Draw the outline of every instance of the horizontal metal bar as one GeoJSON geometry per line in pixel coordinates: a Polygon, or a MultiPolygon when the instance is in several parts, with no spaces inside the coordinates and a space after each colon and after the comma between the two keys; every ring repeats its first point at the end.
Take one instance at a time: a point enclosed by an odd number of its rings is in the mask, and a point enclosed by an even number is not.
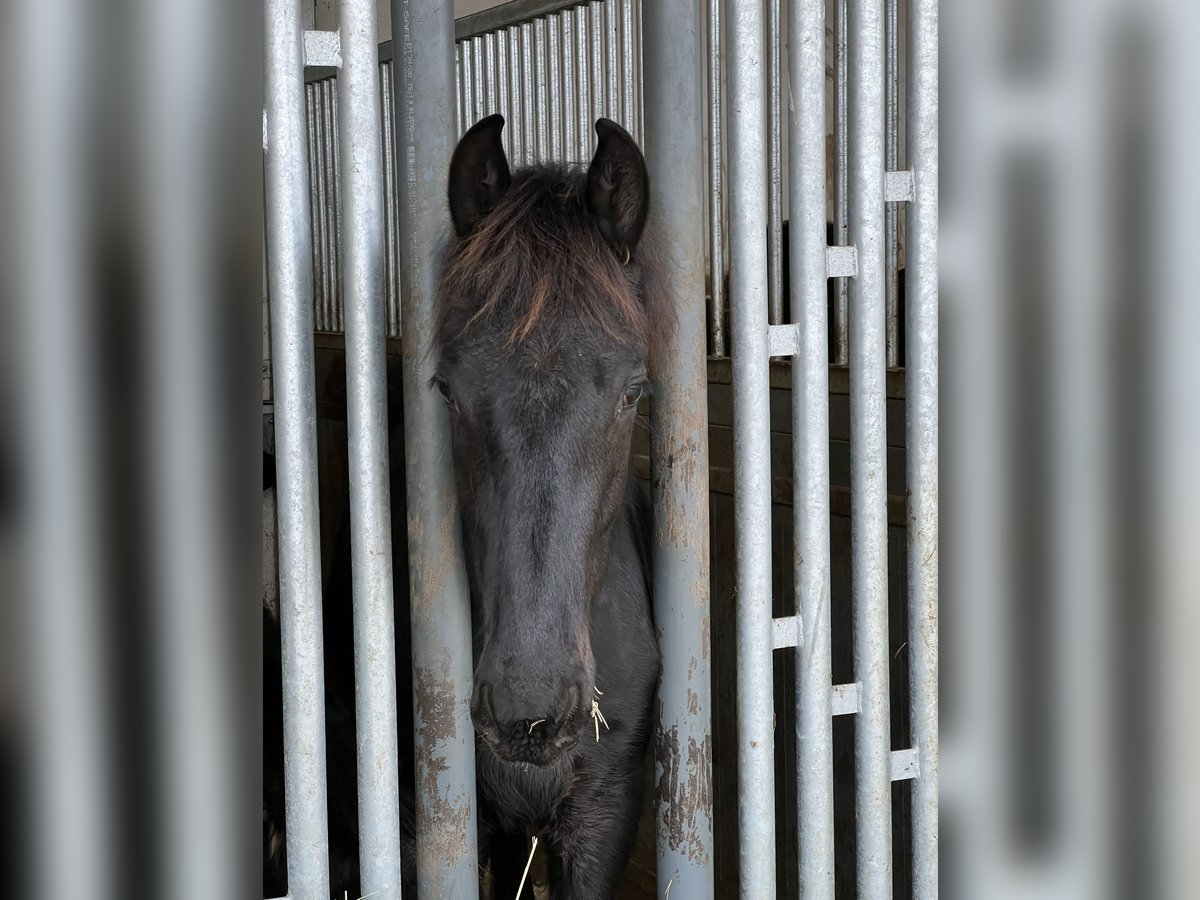
{"type": "Polygon", "coordinates": [[[833,716],[856,714],[859,710],[859,682],[833,685],[831,693],[831,708],[833,716]]]}
{"type": "Polygon", "coordinates": [[[912,170],[885,171],[885,202],[911,202],[915,196],[914,176],[912,170]]]}
{"type": "Polygon", "coordinates": [[[774,618],[773,623],[773,649],[793,648],[799,645],[801,630],[799,617],[794,615],[786,617],[774,618]]]}
{"type": "Polygon", "coordinates": [[[563,9],[581,5],[582,0],[509,0],[509,1],[457,19],[455,23],[455,40],[460,41],[485,33],[499,30],[557,12],[563,9]]]}
{"type": "Polygon", "coordinates": [[[858,269],[857,247],[852,246],[831,246],[826,248],[826,278],[849,277],[856,277],[858,269]]]}
{"type": "Polygon", "coordinates": [[[799,324],[791,323],[792,324],[773,325],[768,327],[768,339],[769,353],[770,357],[793,356],[798,355],[801,337],[799,324]]]}
{"type": "Polygon", "coordinates": [[[916,779],[920,774],[920,767],[918,753],[916,748],[908,748],[891,752],[891,782],[916,779]]]}
{"type": "Polygon", "coordinates": [[[342,64],[341,49],[341,37],[338,31],[314,31],[310,30],[303,33],[304,55],[304,64],[306,68],[318,67],[327,68],[340,68],[342,64]]]}

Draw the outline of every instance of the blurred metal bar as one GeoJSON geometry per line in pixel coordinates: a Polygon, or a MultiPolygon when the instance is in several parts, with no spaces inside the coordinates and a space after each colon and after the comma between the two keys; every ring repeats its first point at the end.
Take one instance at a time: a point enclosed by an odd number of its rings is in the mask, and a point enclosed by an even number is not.
{"type": "Polygon", "coordinates": [[[265,5],[266,51],[265,103],[268,144],[266,155],[267,234],[270,271],[273,384],[276,437],[280,605],[283,670],[283,698],[288,881],[291,895],[298,900],[326,900],[329,896],[328,845],[317,455],[312,295],[311,212],[305,176],[308,167],[300,8],[295,0],[267,0],[265,5]]]}
{"type": "Polygon", "coordinates": [[[701,8],[691,0],[657,0],[646,8],[645,34],[652,45],[646,59],[646,90],[651,123],[643,140],[654,189],[651,207],[669,261],[670,291],[677,300],[677,326],[655,380],[651,441],[654,509],[654,604],[663,661],[660,685],[655,778],[657,813],[657,894],[710,900],[714,894],[711,752],[712,743],[709,602],[709,535],[706,342],[704,305],[704,156],[702,147],[701,8]]]}
{"type": "Polygon", "coordinates": [[[524,150],[523,160],[526,164],[542,161],[538,139],[538,121],[541,115],[536,98],[536,87],[534,78],[533,41],[533,27],[531,22],[525,22],[520,25],[521,69],[521,92],[523,112],[523,128],[522,139],[524,150]]]}
{"type": "Polygon", "coordinates": [[[726,356],[724,280],[724,248],[723,241],[724,197],[722,173],[723,158],[722,149],[724,119],[722,113],[722,27],[721,6],[724,0],[708,0],[708,53],[707,66],[709,97],[709,249],[710,257],[709,352],[714,356],[726,356]]]}
{"type": "Polygon", "coordinates": [[[485,93],[485,108],[487,115],[495,114],[498,109],[497,87],[498,77],[497,42],[498,35],[493,32],[483,36],[484,50],[484,70],[486,74],[485,93]]]}
{"type": "Polygon", "coordinates": [[[776,888],[772,596],[771,481],[767,283],[767,250],[764,232],[768,213],[764,36],[763,9],[760,3],[729,3],[727,11],[730,158],[729,177],[735,503],[737,575],[737,689],[740,862],[740,896],[773,899],[776,888]]]}
{"type": "Polygon", "coordinates": [[[590,119],[593,123],[598,118],[605,115],[605,90],[606,82],[604,60],[604,24],[603,20],[604,4],[599,0],[587,6],[590,22],[590,37],[589,54],[592,71],[591,78],[591,112],[590,119]]]}
{"type": "Polygon", "coordinates": [[[632,123],[625,120],[621,103],[622,93],[622,72],[627,64],[620,52],[620,35],[621,13],[619,0],[606,0],[604,5],[605,17],[605,64],[607,79],[607,117],[620,123],[628,130],[632,123]]]}
{"type": "Polygon", "coordinates": [[[314,83],[314,117],[310,125],[315,134],[316,157],[309,162],[317,197],[317,205],[311,212],[317,239],[314,245],[316,269],[314,276],[316,304],[319,315],[318,325],[329,329],[333,329],[335,315],[332,293],[331,238],[327,213],[330,203],[328,183],[326,173],[327,146],[330,136],[325,126],[325,82],[314,83]]]}
{"type": "Polygon", "coordinates": [[[508,56],[509,62],[509,86],[510,108],[512,116],[503,132],[508,136],[509,147],[508,152],[510,163],[514,165],[522,165],[526,161],[524,156],[526,145],[523,138],[524,130],[523,124],[525,112],[522,101],[522,89],[521,35],[519,27],[514,26],[507,29],[508,56]]]}
{"type": "MultiPolygon", "coordinates": [[[[834,243],[837,247],[849,245],[849,220],[848,93],[849,87],[847,5],[848,0],[831,0],[835,5],[834,40],[834,243]]],[[[849,285],[845,277],[839,277],[834,281],[833,328],[833,363],[846,366],[848,359],[848,299],[849,285]]]]}
{"type": "Polygon", "coordinates": [[[795,600],[800,627],[796,655],[796,694],[799,895],[809,900],[831,900],[835,897],[831,643],[828,284],[826,250],[825,28],[823,0],[788,0],[788,83],[791,87],[789,107],[790,272],[791,310],[798,342],[792,365],[794,507],[793,512],[795,600]]]}
{"type": "Polygon", "coordinates": [[[852,79],[849,95],[850,157],[849,183],[850,237],[858,252],[858,274],[850,281],[849,362],[851,431],[851,540],[855,678],[860,684],[860,711],[855,724],[855,752],[858,896],[867,900],[891,897],[891,811],[887,557],[885,367],[884,129],[884,41],[883,0],[849,0],[850,68],[852,79]]]}
{"type": "Polygon", "coordinates": [[[343,65],[337,80],[340,150],[346,157],[340,167],[344,215],[343,244],[348,450],[350,490],[359,836],[360,887],[363,894],[399,898],[401,884],[398,730],[388,441],[389,435],[385,339],[385,260],[382,137],[376,14],[374,0],[339,0],[338,12],[343,44],[343,65]]]}
{"type": "Polygon", "coordinates": [[[338,125],[338,96],[334,78],[323,81],[326,97],[325,113],[328,138],[326,147],[327,157],[327,178],[329,189],[329,203],[326,214],[329,223],[330,243],[330,257],[328,263],[329,278],[331,287],[331,307],[333,311],[333,327],[338,331],[344,331],[344,304],[342,264],[341,191],[340,160],[340,135],[338,125]]]}
{"type": "Polygon", "coordinates": [[[907,548],[908,648],[912,742],[918,754],[919,775],[912,785],[913,897],[917,900],[932,900],[938,896],[938,792],[939,788],[938,657],[939,404],[938,396],[938,0],[909,0],[907,11],[907,163],[913,174],[913,197],[907,206],[906,295],[906,479],[908,495],[907,548]]]}
{"type": "Polygon", "coordinates": [[[458,44],[455,49],[456,77],[456,121],[459,134],[463,133],[469,126],[465,124],[466,118],[466,111],[464,103],[464,88],[465,80],[463,64],[464,45],[458,44]]]}
{"type": "Polygon", "coordinates": [[[473,87],[475,102],[476,120],[483,118],[490,113],[485,104],[486,98],[484,80],[485,82],[485,63],[483,49],[483,36],[477,36],[471,39],[474,60],[473,87]]]}
{"type": "Polygon", "coordinates": [[[563,83],[563,107],[564,155],[570,160],[581,161],[587,158],[578,153],[579,141],[578,135],[577,92],[575,73],[575,46],[573,14],[569,11],[565,11],[558,16],[561,29],[561,60],[563,83]]]}
{"type": "Polygon", "coordinates": [[[563,131],[564,115],[564,100],[562,86],[562,62],[561,29],[557,17],[550,17],[546,24],[546,49],[549,84],[549,125],[551,158],[557,161],[565,160],[563,131]]]}
{"type": "Polygon", "coordinates": [[[385,246],[384,251],[385,273],[385,335],[389,338],[399,338],[400,332],[398,262],[399,244],[395,174],[393,115],[394,102],[391,66],[389,61],[379,66],[381,85],[380,105],[382,118],[382,126],[380,138],[383,157],[385,246]]]}
{"type": "MultiPolygon", "coordinates": [[[[498,76],[498,110],[510,127],[503,129],[502,140],[509,160],[515,159],[512,114],[512,86],[513,70],[510,63],[511,56],[509,44],[509,34],[505,29],[497,32],[498,76]]],[[[465,133],[475,122],[467,122],[460,133],[465,133]]]]}
{"type": "Polygon", "coordinates": [[[768,259],[768,303],[770,324],[781,324],[784,320],[784,304],[782,278],[782,135],[780,61],[781,45],[780,0],[766,0],[766,12],[767,32],[766,41],[768,77],[768,171],[769,175],[767,237],[769,250],[768,259]]]}
{"type": "Polygon", "coordinates": [[[538,159],[544,161],[550,159],[550,135],[549,122],[551,113],[550,86],[548,82],[546,54],[546,23],[544,19],[538,19],[533,23],[534,37],[534,85],[536,89],[537,123],[537,151],[538,159]]]}
{"type": "Polygon", "coordinates": [[[472,43],[468,40],[457,46],[461,56],[461,90],[467,130],[481,117],[474,104],[474,52],[472,43]]]}
{"type": "Polygon", "coordinates": [[[639,132],[636,128],[635,114],[637,99],[641,94],[642,84],[635,76],[634,23],[634,0],[620,0],[621,30],[621,42],[620,57],[621,61],[622,121],[635,137],[639,137],[639,132]]]}
{"type": "Polygon", "coordinates": [[[589,85],[590,73],[588,54],[589,43],[588,34],[588,20],[586,6],[581,6],[574,9],[575,23],[575,57],[578,97],[578,152],[580,161],[587,161],[591,155],[591,140],[593,120],[591,116],[591,106],[589,85]]]}
{"type": "MultiPolygon", "coordinates": [[[[885,31],[886,38],[885,87],[885,168],[888,173],[897,171],[899,156],[899,63],[898,10],[899,0],[886,0],[885,31]]],[[[897,208],[895,202],[886,202],[885,211],[886,296],[886,363],[889,368],[899,366],[899,339],[898,244],[897,208]]]]}
{"type": "Polygon", "coordinates": [[[453,118],[453,5],[451,0],[392,0],[392,22],[399,23],[395,63],[397,151],[402,241],[403,381],[414,691],[419,895],[424,897],[471,898],[479,896],[475,788],[475,741],[468,706],[472,676],[472,637],[469,592],[462,560],[457,501],[450,459],[447,410],[428,388],[434,362],[427,352],[433,331],[442,246],[448,226],[445,195],[447,168],[456,140],[453,118]]]}

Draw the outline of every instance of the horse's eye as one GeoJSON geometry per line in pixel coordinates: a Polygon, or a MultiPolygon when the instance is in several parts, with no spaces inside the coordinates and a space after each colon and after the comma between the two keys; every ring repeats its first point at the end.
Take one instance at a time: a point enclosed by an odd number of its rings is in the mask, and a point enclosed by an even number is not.
{"type": "Polygon", "coordinates": [[[437,389],[446,403],[452,410],[457,408],[448,383],[445,378],[438,376],[434,376],[431,380],[433,384],[437,389]]]}
{"type": "Polygon", "coordinates": [[[619,410],[624,411],[635,407],[646,392],[646,386],[644,382],[635,382],[628,385],[623,394],[620,405],[619,410]]]}

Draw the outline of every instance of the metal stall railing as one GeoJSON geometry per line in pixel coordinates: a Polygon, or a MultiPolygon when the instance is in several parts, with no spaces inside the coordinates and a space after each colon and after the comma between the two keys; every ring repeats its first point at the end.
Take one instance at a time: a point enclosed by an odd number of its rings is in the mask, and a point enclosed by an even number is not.
{"type": "Polygon", "coordinates": [[[655,760],[658,895],[705,899],[714,897],[712,758],[707,384],[705,364],[704,155],[702,147],[702,38],[700,10],[693,0],[655,0],[645,6],[645,91],[647,114],[644,148],[652,180],[651,213],[668,262],[669,287],[675,300],[677,322],[672,341],[656,369],[651,437],[652,485],[654,504],[654,616],[662,659],[655,760]]]}
{"type": "Polygon", "coordinates": [[[787,5],[788,138],[792,324],[775,319],[772,194],[778,179],[775,145],[773,48],[784,38],[772,1],[725,6],[730,280],[737,573],[740,891],[746,897],[775,897],[776,849],[771,649],[796,648],[798,855],[802,896],[835,896],[832,764],[832,715],[854,715],[857,895],[890,898],[893,888],[893,781],[912,780],[912,896],[937,896],[937,378],[937,179],[936,0],[908,3],[908,48],[900,44],[898,0],[837,0],[832,12],[834,31],[834,240],[846,246],[826,246],[825,2],[792,0],[787,5]],[[890,213],[902,202],[911,239],[907,336],[908,570],[909,710],[912,746],[893,751],[890,676],[885,406],[886,368],[898,362],[898,303],[891,283],[896,273],[896,232],[890,213]],[[832,685],[830,650],[829,364],[849,364],[853,684],[832,685]],[[768,360],[772,357],[792,357],[794,516],[796,615],[773,619],[771,572],[771,470],[768,360]],[[896,94],[903,51],[907,49],[909,131],[904,133],[896,94]],[[897,170],[901,134],[906,135],[910,170],[897,170]],[[846,285],[828,304],[827,280],[833,276],[846,285]]]}

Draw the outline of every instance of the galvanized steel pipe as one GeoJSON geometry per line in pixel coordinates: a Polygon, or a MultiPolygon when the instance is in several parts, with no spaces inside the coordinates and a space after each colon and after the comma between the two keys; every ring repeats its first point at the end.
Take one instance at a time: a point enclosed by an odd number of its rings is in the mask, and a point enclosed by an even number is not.
{"type": "Polygon", "coordinates": [[[644,30],[650,45],[646,60],[645,101],[650,113],[644,143],[652,186],[651,217],[663,241],[671,292],[677,303],[677,328],[656,374],[651,440],[654,498],[654,595],[656,628],[662,657],[655,777],[657,813],[657,880],[660,897],[669,889],[681,898],[713,898],[711,666],[709,639],[709,530],[704,231],[700,12],[693,0],[657,0],[645,7],[644,30]]]}
{"type": "Polygon", "coordinates": [[[423,897],[477,898],[478,892],[474,735],[468,708],[472,674],[471,621],[469,591],[462,559],[459,514],[449,451],[449,424],[444,404],[427,389],[433,362],[427,351],[432,336],[442,248],[449,224],[446,206],[446,177],[456,138],[454,115],[454,26],[451,0],[393,0],[398,178],[400,198],[403,341],[403,373],[408,531],[414,687],[419,892],[423,897]]]}
{"type": "Polygon", "coordinates": [[[790,0],[788,8],[789,32],[788,72],[791,89],[789,124],[791,307],[797,333],[797,351],[792,364],[794,502],[793,506],[795,597],[800,626],[796,653],[797,781],[800,895],[808,900],[833,900],[835,887],[831,681],[829,401],[828,376],[829,357],[826,252],[826,160],[824,3],[820,0],[790,0]]]}
{"type": "Polygon", "coordinates": [[[724,118],[722,111],[722,25],[721,6],[724,0],[708,0],[708,57],[707,62],[709,114],[709,217],[710,297],[709,314],[710,354],[723,358],[726,354],[724,277],[724,245],[723,241],[724,199],[722,172],[722,149],[724,118]]]}
{"type": "Polygon", "coordinates": [[[385,338],[386,331],[382,136],[376,16],[373,0],[340,0],[338,9],[343,63],[337,79],[340,189],[343,205],[342,251],[346,356],[349,483],[350,489],[360,874],[361,893],[387,898],[400,896],[401,880],[395,640],[388,445],[388,417],[385,338]]]}
{"type": "MultiPolygon", "coordinates": [[[[847,0],[831,0],[834,4],[834,157],[834,245],[845,246],[849,244],[849,201],[848,108],[849,88],[847,0]]],[[[846,366],[848,359],[848,300],[849,282],[845,276],[834,279],[833,330],[833,363],[846,366]]]]}
{"type": "Polygon", "coordinates": [[[771,502],[767,280],[767,171],[764,22],[762,4],[728,1],[726,7],[729,120],[730,287],[734,405],[734,456],[737,575],[738,755],[740,858],[740,894],[746,898],[774,898],[776,885],[773,699],[773,656],[771,502]]]}
{"type": "Polygon", "coordinates": [[[311,242],[302,34],[299,4],[293,0],[267,0],[265,7],[266,41],[265,111],[267,136],[266,193],[276,439],[280,607],[282,641],[284,740],[288,882],[295,900],[327,900],[329,894],[324,690],[313,328],[311,242]]]}
{"type": "Polygon", "coordinates": [[[917,900],[931,900],[938,896],[938,785],[939,777],[938,718],[938,435],[938,0],[910,0],[908,7],[908,163],[914,174],[915,193],[907,208],[906,413],[907,489],[909,494],[907,532],[910,698],[911,731],[920,770],[912,786],[913,897],[917,900]]]}
{"type": "Polygon", "coordinates": [[[890,665],[888,619],[885,394],[884,101],[883,0],[849,0],[850,84],[848,109],[850,154],[849,185],[850,238],[858,253],[858,274],[850,280],[849,355],[851,433],[851,539],[855,677],[859,685],[860,704],[855,729],[858,895],[865,900],[891,897],[891,758],[889,704],[890,665]]]}

